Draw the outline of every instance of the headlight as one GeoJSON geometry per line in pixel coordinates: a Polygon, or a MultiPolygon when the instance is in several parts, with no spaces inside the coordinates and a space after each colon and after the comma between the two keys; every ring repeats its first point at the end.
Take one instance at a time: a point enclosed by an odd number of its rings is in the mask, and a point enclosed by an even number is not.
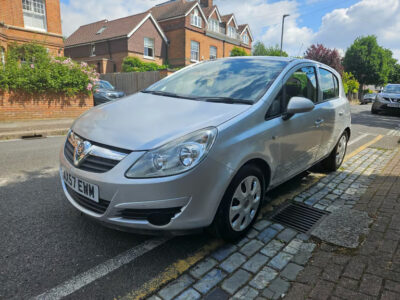
{"type": "Polygon", "coordinates": [[[382,96],[381,94],[378,94],[375,99],[376,101],[385,102],[385,100],[382,96]]]}
{"type": "Polygon", "coordinates": [[[127,172],[126,176],[130,178],[149,178],[169,176],[185,172],[193,168],[203,160],[211,148],[217,135],[217,128],[205,128],[207,129],[200,130],[168,143],[158,149],[152,150],[143,155],[127,172]]]}

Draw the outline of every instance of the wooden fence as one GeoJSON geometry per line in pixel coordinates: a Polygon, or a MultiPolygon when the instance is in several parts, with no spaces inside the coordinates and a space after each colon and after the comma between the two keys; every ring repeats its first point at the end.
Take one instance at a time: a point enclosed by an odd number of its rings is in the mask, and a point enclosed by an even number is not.
{"type": "Polygon", "coordinates": [[[146,88],[152,84],[158,81],[162,78],[159,71],[150,71],[148,72],[139,72],[119,73],[115,73],[101,74],[100,78],[104,80],[108,81],[118,90],[124,91],[128,95],[135,93],[146,88]]]}

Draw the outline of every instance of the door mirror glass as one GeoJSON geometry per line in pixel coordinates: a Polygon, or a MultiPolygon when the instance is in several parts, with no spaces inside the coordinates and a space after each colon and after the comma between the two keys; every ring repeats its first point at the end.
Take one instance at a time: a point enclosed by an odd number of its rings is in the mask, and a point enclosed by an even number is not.
{"type": "Polygon", "coordinates": [[[306,98],[302,97],[292,97],[289,102],[288,104],[286,113],[289,115],[293,115],[299,113],[303,113],[308,112],[314,109],[314,103],[310,100],[306,98]]]}

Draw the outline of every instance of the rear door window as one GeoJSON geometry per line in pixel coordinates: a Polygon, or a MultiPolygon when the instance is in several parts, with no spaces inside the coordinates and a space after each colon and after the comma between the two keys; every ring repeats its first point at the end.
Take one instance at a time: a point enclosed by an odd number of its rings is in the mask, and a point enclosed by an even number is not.
{"type": "Polygon", "coordinates": [[[323,97],[322,100],[325,101],[339,97],[339,85],[337,77],[331,72],[325,69],[320,68],[320,85],[323,97]]]}

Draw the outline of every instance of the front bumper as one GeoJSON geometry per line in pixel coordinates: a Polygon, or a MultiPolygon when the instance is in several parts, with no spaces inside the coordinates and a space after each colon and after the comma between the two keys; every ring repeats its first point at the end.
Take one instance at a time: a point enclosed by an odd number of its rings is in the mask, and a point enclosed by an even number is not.
{"type": "MultiPolygon", "coordinates": [[[[400,112],[400,107],[392,107],[388,106],[392,102],[383,100],[376,100],[373,102],[372,109],[373,109],[377,111],[387,111],[396,112],[400,112]]],[[[400,102],[394,102],[395,103],[400,103],[400,102]]]]}
{"type": "Polygon", "coordinates": [[[64,149],[60,154],[60,174],[63,190],[70,203],[81,212],[109,226],[129,230],[142,232],[151,231],[185,231],[205,227],[211,224],[221,199],[233,175],[233,171],[226,166],[208,157],[192,170],[182,174],[160,178],[138,179],[129,179],[123,175],[145,152],[132,152],[112,169],[104,173],[93,173],[75,168],[64,156],[64,149]],[[66,185],[63,180],[62,169],[66,170],[73,175],[99,187],[99,197],[104,207],[103,211],[86,204],[70,189],[66,185]],[[155,217],[157,213],[161,213],[164,222],[155,217]],[[166,215],[170,216],[170,220],[165,221],[166,215]],[[152,214],[153,220],[147,216],[152,214]]]}

